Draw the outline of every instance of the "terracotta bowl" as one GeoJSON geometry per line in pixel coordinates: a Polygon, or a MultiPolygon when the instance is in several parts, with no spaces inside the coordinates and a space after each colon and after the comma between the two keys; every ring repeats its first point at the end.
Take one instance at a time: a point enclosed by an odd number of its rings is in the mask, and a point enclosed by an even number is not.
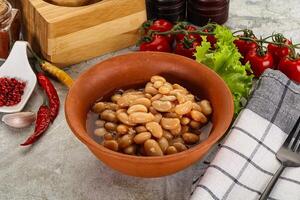
{"type": "Polygon", "coordinates": [[[143,177],[158,177],[168,175],[183,170],[203,157],[208,151],[225,133],[231,123],[233,115],[233,101],[231,93],[225,83],[217,74],[207,67],[192,60],[181,56],[166,53],[146,52],[139,52],[115,57],[102,62],[96,65],[85,72],[76,80],[73,86],[70,90],[66,99],[65,107],[66,119],[75,136],[87,146],[95,156],[112,168],[128,175],[143,177]],[[171,155],[159,157],[150,157],[132,156],[112,151],[103,147],[92,139],[87,132],[86,127],[87,114],[92,105],[95,101],[117,89],[140,84],[145,83],[149,80],[152,75],[161,75],[167,78],[170,82],[182,84],[195,95],[208,99],[211,103],[213,108],[212,120],[213,126],[211,133],[207,140],[183,152],[171,155]]]}

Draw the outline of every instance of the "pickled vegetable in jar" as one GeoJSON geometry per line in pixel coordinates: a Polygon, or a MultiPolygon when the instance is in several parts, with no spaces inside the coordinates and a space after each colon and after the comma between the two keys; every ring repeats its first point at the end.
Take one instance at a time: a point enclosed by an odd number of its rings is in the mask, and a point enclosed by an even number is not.
{"type": "Polygon", "coordinates": [[[5,0],[0,0],[0,59],[5,59],[8,57],[9,53],[10,50],[13,45],[13,43],[19,39],[20,33],[20,17],[19,10],[15,9],[13,9],[10,3],[5,0]]]}

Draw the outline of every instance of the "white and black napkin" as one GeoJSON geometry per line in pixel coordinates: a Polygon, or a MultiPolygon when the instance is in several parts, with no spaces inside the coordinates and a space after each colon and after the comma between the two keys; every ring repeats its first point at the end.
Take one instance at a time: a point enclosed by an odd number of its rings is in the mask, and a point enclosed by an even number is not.
{"type": "MultiPolygon", "coordinates": [[[[280,162],[276,159],[275,154],[285,140],[300,114],[300,85],[293,82],[280,72],[272,70],[267,70],[262,76],[258,82],[254,91],[246,107],[240,114],[233,125],[224,143],[220,145],[220,149],[216,156],[207,168],[206,172],[199,182],[195,183],[195,189],[192,194],[191,200],[254,200],[258,199],[276,171],[280,166],[280,162]]],[[[300,200],[300,168],[287,168],[282,174],[270,195],[269,200],[300,200]]]]}

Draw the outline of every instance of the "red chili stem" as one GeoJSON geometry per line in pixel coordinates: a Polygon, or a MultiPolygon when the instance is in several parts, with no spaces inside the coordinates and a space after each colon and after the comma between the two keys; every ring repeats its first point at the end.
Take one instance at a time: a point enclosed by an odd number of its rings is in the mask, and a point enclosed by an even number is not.
{"type": "Polygon", "coordinates": [[[39,109],[37,115],[37,120],[36,120],[34,133],[23,143],[22,142],[21,146],[27,146],[32,144],[37,141],[40,137],[48,128],[51,122],[50,117],[50,111],[48,106],[44,105],[42,105],[39,109]]]}

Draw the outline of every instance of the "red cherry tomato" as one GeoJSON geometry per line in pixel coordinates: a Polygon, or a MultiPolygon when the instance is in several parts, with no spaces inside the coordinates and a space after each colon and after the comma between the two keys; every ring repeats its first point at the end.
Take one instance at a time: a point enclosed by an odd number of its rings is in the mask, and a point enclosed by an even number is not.
{"type": "Polygon", "coordinates": [[[272,54],[268,52],[264,55],[263,56],[259,55],[256,51],[250,51],[246,56],[245,61],[250,63],[251,67],[252,70],[255,76],[255,77],[259,77],[267,68],[274,68],[274,64],[272,54]]]}
{"type": "MultiPolygon", "coordinates": [[[[207,41],[210,42],[212,49],[216,48],[215,47],[216,42],[217,44],[217,40],[214,35],[207,35],[207,41]]],[[[202,32],[208,32],[210,31],[206,29],[202,32]]]]}
{"type": "Polygon", "coordinates": [[[159,35],[155,35],[152,39],[151,41],[147,42],[142,42],[140,45],[140,51],[154,51],[167,52],[171,52],[171,48],[167,38],[164,36],[159,35]]]}
{"type": "MultiPolygon", "coordinates": [[[[188,34],[189,38],[197,40],[199,42],[203,41],[202,40],[201,35],[199,34],[188,34]]],[[[187,25],[185,28],[185,30],[190,31],[194,31],[198,29],[196,27],[191,25],[187,25]]],[[[176,37],[176,41],[182,41],[186,35],[184,34],[177,34],[176,37]]]]}
{"type": "Polygon", "coordinates": [[[294,60],[287,57],[284,58],[280,60],[282,61],[279,62],[278,69],[288,76],[290,79],[295,81],[299,83],[300,83],[300,58],[294,60]]]}
{"type": "MultiPolygon", "coordinates": [[[[165,32],[171,30],[173,28],[173,24],[170,22],[164,19],[159,19],[155,21],[154,21],[152,25],[148,28],[148,32],[150,30],[161,32],[165,32]]],[[[170,33],[167,37],[170,44],[173,43],[174,38],[170,33]]]]}
{"type": "Polygon", "coordinates": [[[173,28],[173,24],[170,22],[164,19],[159,19],[155,21],[154,21],[152,25],[148,28],[151,30],[153,30],[161,32],[165,32],[171,30],[173,28]]]}
{"type": "Polygon", "coordinates": [[[243,57],[245,58],[248,53],[248,52],[252,51],[256,51],[256,50],[258,46],[255,42],[243,40],[242,39],[238,39],[234,41],[234,43],[243,57]]]}
{"type": "Polygon", "coordinates": [[[192,41],[189,43],[188,43],[184,40],[176,43],[175,51],[174,51],[175,53],[186,57],[194,59],[192,58],[194,58],[194,54],[196,51],[196,47],[201,45],[201,43],[196,40],[192,41]]]}
{"type": "MultiPolygon", "coordinates": [[[[277,44],[273,44],[269,43],[267,49],[268,47],[268,52],[270,52],[273,56],[275,66],[277,66],[279,64],[280,60],[284,58],[289,55],[290,51],[290,49],[288,47],[276,45],[277,44]]],[[[293,44],[292,43],[290,40],[286,39],[284,43],[284,44],[289,45],[293,44]]]]}

